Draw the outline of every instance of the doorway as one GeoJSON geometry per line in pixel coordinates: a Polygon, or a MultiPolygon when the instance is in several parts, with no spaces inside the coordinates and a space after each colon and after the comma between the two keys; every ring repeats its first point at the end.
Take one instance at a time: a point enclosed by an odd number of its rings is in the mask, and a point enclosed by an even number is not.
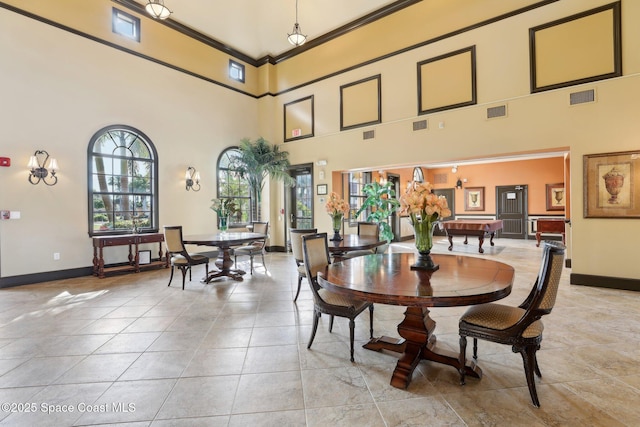
{"type": "MultiPolygon", "coordinates": [[[[447,217],[441,218],[440,217],[439,221],[444,221],[451,220],[455,219],[454,212],[455,214],[455,188],[450,188],[446,189],[434,189],[433,192],[438,196],[444,196],[447,201],[448,206],[451,211],[451,215],[447,217]]],[[[438,236],[442,236],[446,235],[446,231],[439,227],[435,227],[433,234],[438,236]]]]}
{"type": "MultiPolygon", "coordinates": [[[[400,241],[400,234],[401,228],[400,221],[400,217],[396,210],[391,214],[390,220],[391,230],[394,236],[393,241],[400,241]]],[[[392,188],[394,190],[396,199],[399,199],[400,195],[400,175],[391,173],[387,173],[387,181],[394,184],[392,188]]]]}
{"type": "Polygon", "coordinates": [[[503,229],[496,233],[499,237],[518,239],[527,239],[527,199],[527,185],[517,185],[515,186],[496,186],[496,219],[503,220],[503,229]]]}
{"type": "Polygon", "coordinates": [[[287,226],[289,229],[296,228],[312,228],[314,223],[313,214],[313,164],[292,166],[289,170],[289,174],[295,181],[295,185],[289,189],[287,199],[287,226]]]}

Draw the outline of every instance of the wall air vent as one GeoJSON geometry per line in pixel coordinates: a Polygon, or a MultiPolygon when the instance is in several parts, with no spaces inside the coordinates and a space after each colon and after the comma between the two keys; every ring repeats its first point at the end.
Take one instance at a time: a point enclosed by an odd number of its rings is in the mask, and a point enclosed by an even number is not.
{"type": "Polygon", "coordinates": [[[372,139],[375,138],[375,132],[374,130],[370,130],[368,131],[364,131],[363,134],[363,138],[364,140],[368,139],[372,139]]]}
{"type": "Polygon", "coordinates": [[[570,105],[574,105],[593,102],[595,101],[595,92],[594,88],[589,90],[581,91],[580,92],[570,93],[570,105]]]}
{"type": "Polygon", "coordinates": [[[413,131],[422,130],[427,129],[427,119],[413,122],[413,131]]]}
{"type": "Polygon", "coordinates": [[[502,105],[498,106],[492,107],[487,108],[487,119],[490,119],[502,117],[506,117],[507,113],[507,109],[506,105],[502,105]]]}

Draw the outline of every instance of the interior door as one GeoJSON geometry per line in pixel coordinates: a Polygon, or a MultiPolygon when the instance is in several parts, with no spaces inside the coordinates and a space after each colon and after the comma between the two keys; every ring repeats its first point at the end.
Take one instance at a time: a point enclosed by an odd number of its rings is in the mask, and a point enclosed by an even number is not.
{"type": "Polygon", "coordinates": [[[505,238],[522,239],[527,239],[527,185],[517,185],[515,186],[496,186],[496,219],[503,220],[503,229],[496,234],[501,237],[505,238]]]}
{"type": "Polygon", "coordinates": [[[311,163],[305,165],[293,166],[290,170],[290,174],[295,181],[295,186],[291,187],[288,193],[287,213],[288,219],[287,224],[289,228],[312,228],[314,223],[313,216],[313,167],[311,163]]]}
{"type": "MultiPolygon", "coordinates": [[[[451,220],[455,219],[454,212],[455,214],[455,188],[450,188],[446,189],[434,189],[433,191],[436,195],[440,196],[444,196],[452,213],[450,216],[444,218],[440,218],[441,221],[451,220]]],[[[435,235],[442,236],[447,235],[444,229],[441,230],[440,227],[435,227],[433,234],[435,235]]]]}

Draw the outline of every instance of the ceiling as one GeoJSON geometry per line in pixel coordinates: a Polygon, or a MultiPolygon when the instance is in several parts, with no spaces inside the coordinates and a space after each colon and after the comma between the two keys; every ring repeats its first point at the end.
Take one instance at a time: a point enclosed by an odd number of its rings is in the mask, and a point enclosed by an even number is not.
{"type": "MultiPolygon", "coordinates": [[[[296,0],[239,0],[227,1],[205,0],[164,0],[164,4],[173,12],[169,18],[255,59],[270,56],[276,57],[293,48],[287,40],[287,35],[292,32],[296,13],[296,0]]],[[[397,2],[397,0],[298,0],[298,20],[302,33],[308,36],[308,41],[334,30],[381,8],[397,2]]],[[[148,0],[134,0],[140,4],[145,5],[148,0]]]]}

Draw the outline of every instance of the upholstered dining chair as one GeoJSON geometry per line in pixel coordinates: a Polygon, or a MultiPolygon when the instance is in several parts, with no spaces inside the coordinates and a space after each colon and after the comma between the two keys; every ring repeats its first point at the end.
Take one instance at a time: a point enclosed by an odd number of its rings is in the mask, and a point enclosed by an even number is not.
{"type": "Polygon", "coordinates": [[[358,235],[365,235],[378,237],[380,232],[380,228],[378,223],[372,222],[364,222],[362,221],[357,223],[358,229],[358,235]]]}
{"type": "Polygon", "coordinates": [[[368,307],[370,319],[370,338],[373,338],[373,303],[351,299],[322,288],[317,282],[317,273],[330,264],[330,258],[327,237],[327,232],[303,236],[303,260],[314,301],[314,314],[312,332],[307,346],[308,350],[313,343],[321,314],[324,313],[330,315],[329,332],[332,331],[334,316],[349,318],[350,338],[350,360],[354,363],[354,348],[355,318],[368,307]]]}
{"type": "Polygon", "coordinates": [[[265,239],[258,240],[242,246],[240,246],[234,249],[234,263],[237,263],[237,256],[250,256],[250,273],[253,274],[254,256],[259,255],[262,257],[262,263],[266,271],[266,265],[264,256],[269,224],[268,222],[260,222],[254,221],[252,223],[253,227],[252,232],[265,235],[265,239]]]}
{"type": "MultiPolygon", "coordinates": [[[[360,236],[368,236],[379,237],[380,228],[378,223],[372,222],[367,222],[361,221],[357,223],[357,234],[360,236]]],[[[372,249],[368,249],[351,251],[341,256],[342,259],[348,259],[360,256],[373,254],[378,253],[377,248],[372,249]]],[[[384,252],[384,249],[379,252],[380,253],[384,252]]]]}
{"type": "Polygon", "coordinates": [[[460,346],[459,362],[461,367],[459,371],[461,384],[465,384],[465,370],[467,337],[473,337],[473,359],[477,362],[477,340],[480,339],[502,344],[512,345],[512,352],[519,352],[522,357],[529,391],[533,403],[536,407],[540,406],[535,385],[534,372],[539,378],[541,376],[536,355],[542,341],[543,325],[541,317],[550,313],[554,306],[559,286],[559,282],[563,267],[565,247],[558,242],[546,242],[543,248],[542,261],[538,276],[527,298],[518,307],[514,307],[495,303],[491,303],[473,306],[464,313],[459,322],[460,346]]]}
{"type": "Polygon", "coordinates": [[[189,272],[189,279],[191,282],[191,266],[196,265],[205,264],[206,272],[205,277],[208,276],[208,269],[209,257],[204,255],[188,253],[183,243],[182,226],[164,226],[165,245],[167,250],[167,257],[170,257],[171,270],[169,283],[168,286],[170,286],[173,276],[175,267],[179,268],[182,274],[182,288],[184,291],[185,285],[185,279],[187,271],[189,272]]]}
{"type": "Polygon", "coordinates": [[[302,237],[305,235],[318,233],[316,228],[306,229],[299,228],[297,229],[290,229],[290,238],[292,254],[297,267],[298,275],[297,291],[293,301],[296,301],[300,293],[302,280],[306,277],[306,270],[304,266],[302,243],[302,237]]]}

